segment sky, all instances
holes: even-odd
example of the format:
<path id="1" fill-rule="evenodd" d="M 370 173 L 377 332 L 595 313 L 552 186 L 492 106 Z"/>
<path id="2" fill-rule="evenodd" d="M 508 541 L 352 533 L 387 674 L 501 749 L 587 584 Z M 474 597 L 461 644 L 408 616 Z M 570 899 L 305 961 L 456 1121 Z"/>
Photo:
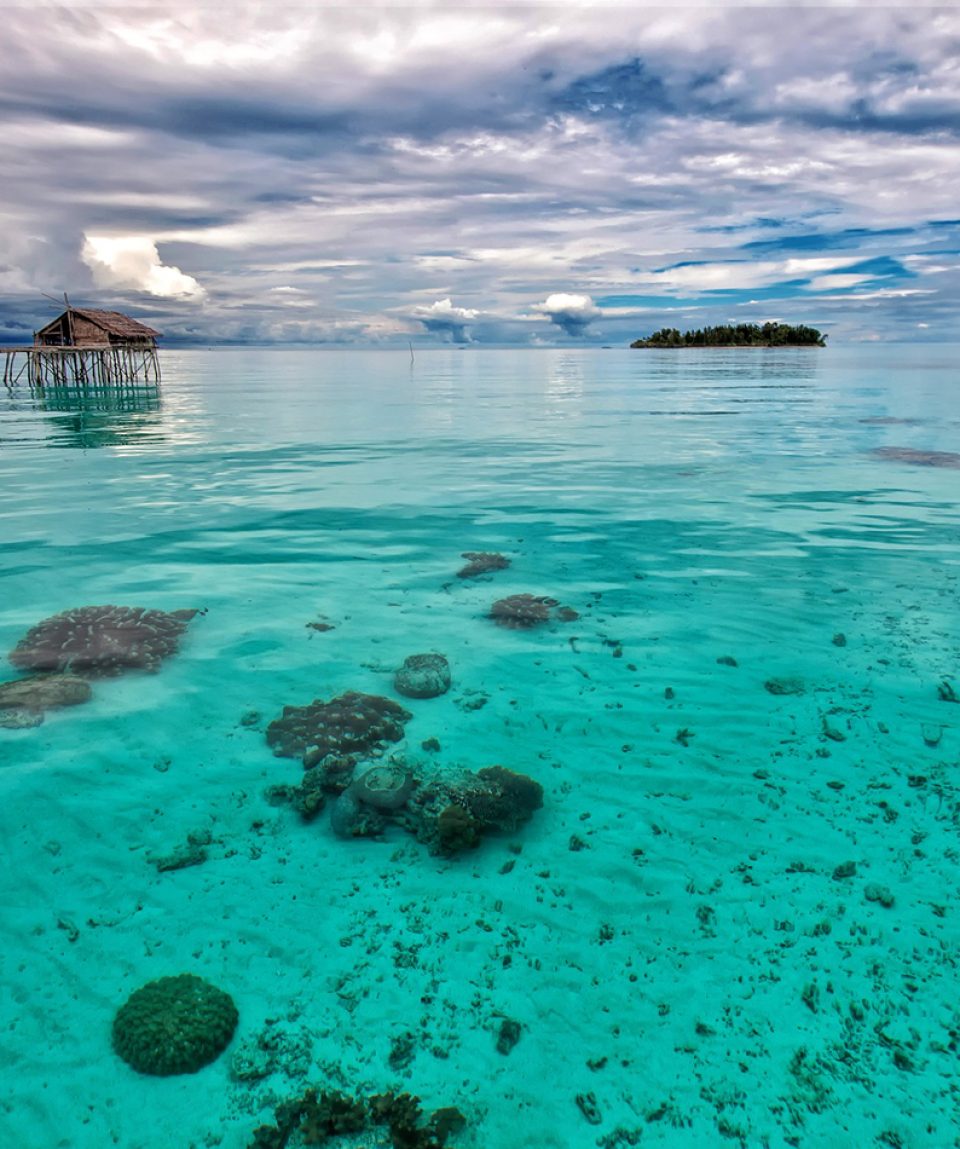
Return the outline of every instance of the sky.
<path id="1" fill-rule="evenodd" d="M 167 345 L 211 345 L 218 342 L 359 345 L 621 346 L 661 328 L 776 320 L 819 327 L 833 342 L 960 339 L 960 8 L 782 5 L 641 8 L 634 4 L 187 5 L 4 5 L 0 58 L 4 167 L 0 208 L 0 342 L 24 342 L 63 308 L 45 297 L 128 312 L 162 331 Z"/>

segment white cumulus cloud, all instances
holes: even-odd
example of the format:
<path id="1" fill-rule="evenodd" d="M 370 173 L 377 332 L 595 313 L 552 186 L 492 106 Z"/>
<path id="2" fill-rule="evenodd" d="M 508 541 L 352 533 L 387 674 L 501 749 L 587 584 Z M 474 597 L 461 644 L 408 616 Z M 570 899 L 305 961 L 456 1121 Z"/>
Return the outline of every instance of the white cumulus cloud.
<path id="1" fill-rule="evenodd" d="M 547 316 L 553 324 L 558 326 L 570 335 L 579 335 L 584 333 L 588 324 L 602 313 L 589 295 L 562 293 L 552 293 L 544 302 L 534 306 L 534 311 Z"/>
<path id="2" fill-rule="evenodd" d="M 132 289 L 146 292 L 154 296 L 201 299 L 207 294 L 198 281 L 177 268 L 163 265 L 155 242 L 147 236 L 128 236 L 112 237 L 87 235 L 80 256 L 93 274 L 94 281 L 98 287 Z"/>
<path id="3" fill-rule="evenodd" d="M 413 316 L 430 332 L 444 335 L 453 341 L 460 343 L 469 341 L 465 325 L 482 314 L 478 310 L 455 306 L 449 297 L 427 305 L 420 305 L 414 309 Z"/>
<path id="4" fill-rule="evenodd" d="M 459 307 L 452 304 L 451 298 L 436 301 L 428 306 L 424 305 L 418 308 L 418 317 L 439 318 L 451 319 L 461 322 L 474 319 L 481 313 L 477 310 Z"/>

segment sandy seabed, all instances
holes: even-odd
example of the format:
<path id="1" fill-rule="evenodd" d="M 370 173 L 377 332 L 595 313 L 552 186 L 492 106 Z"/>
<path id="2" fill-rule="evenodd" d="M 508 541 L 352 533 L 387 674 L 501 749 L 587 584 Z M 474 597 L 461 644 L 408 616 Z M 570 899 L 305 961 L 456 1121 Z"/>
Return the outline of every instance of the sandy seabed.
<path id="1" fill-rule="evenodd" d="M 492 597 L 524 587 L 517 569 L 466 585 L 384 589 L 363 614 L 326 594 L 330 633 L 311 632 L 304 604 L 291 600 L 284 616 L 217 604 L 193 623 L 180 653 L 157 672 L 98 682 L 93 702 L 4 737 L 5 943 L 0 958 L 8 994 L 1 1055 L 13 1081 L 0 1113 L 4 1142 L 24 1149 L 244 1147 L 275 1104 L 312 1084 L 367 1094 L 394 1087 L 420 1095 L 426 1110 L 456 1104 L 470 1123 L 451 1146 L 569 1149 L 579 1146 L 947 1146 L 955 1143 L 957 996 L 955 709 L 936 690 L 950 658 L 955 582 L 925 601 L 905 587 L 896 614 L 858 586 L 770 588 L 747 604 L 736 578 L 644 579 L 579 594 L 580 620 L 524 632 L 499 630 L 483 615 Z M 503 764 L 535 776 L 545 787 L 545 806 L 525 828 L 452 859 L 437 858 L 396 827 L 381 840 L 338 840 L 323 815 L 310 825 L 263 798 L 269 784 L 300 781 L 298 762 L 272 756 L 262 733 L 282 707 L 352 688 L 390 695 L 393 669 L 424 642 L 450 658 L 455 682 L 446 696 L 412 703 L 406 741 L 389 750 L 439 767 Z M 144 981 L 189 970 L 232 994 L 241 1019 L 229 1051 L 196 1075 L 157 1079 L 135 1073 L 110 1050 L 115 1009 Z M 153 862 L 192 836 L 209 842 L 204 863 L 161 873 Z M 515 1046 L 497 1049 L 504 1020 L 520 1024 Z"/>

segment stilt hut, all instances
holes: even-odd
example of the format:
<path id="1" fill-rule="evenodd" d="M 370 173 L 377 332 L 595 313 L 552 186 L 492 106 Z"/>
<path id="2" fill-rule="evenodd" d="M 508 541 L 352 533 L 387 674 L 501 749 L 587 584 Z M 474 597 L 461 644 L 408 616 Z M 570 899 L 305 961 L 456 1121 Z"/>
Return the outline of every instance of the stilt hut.
<path id="1" fill-rule="evenodd" d="M 69 306 L 62 314 L 36 332 L 32 347 L 5 348 L 4 382 L 14 384 L 24 373 L 34 386 L 60 386 L 158 383 L 160 379 L 157 342 L 160 333 L 140 322 L 119 312 Z"/>
<path id="2" fill-rule="evenodd" d="M 88 347 L 114 346 L 118 345 L 155 348 L 159 333 L 146 325 L 119 312 L 94 309 L 71 308 L 35 333 L 34 346 L 65 346 Z"/>

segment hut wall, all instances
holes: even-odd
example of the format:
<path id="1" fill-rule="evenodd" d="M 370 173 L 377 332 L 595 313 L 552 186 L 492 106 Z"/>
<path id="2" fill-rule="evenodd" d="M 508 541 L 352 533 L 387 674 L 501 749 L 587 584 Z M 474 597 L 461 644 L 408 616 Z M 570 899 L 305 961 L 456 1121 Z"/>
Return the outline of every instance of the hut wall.
<path id="1" fill-rule="evenodd" d="M 110 342 L 109 334 L 96 324 L 74 312 L 72 319 L 73 323 L 73 343 L 77 346 L 103 345 Z"/>

